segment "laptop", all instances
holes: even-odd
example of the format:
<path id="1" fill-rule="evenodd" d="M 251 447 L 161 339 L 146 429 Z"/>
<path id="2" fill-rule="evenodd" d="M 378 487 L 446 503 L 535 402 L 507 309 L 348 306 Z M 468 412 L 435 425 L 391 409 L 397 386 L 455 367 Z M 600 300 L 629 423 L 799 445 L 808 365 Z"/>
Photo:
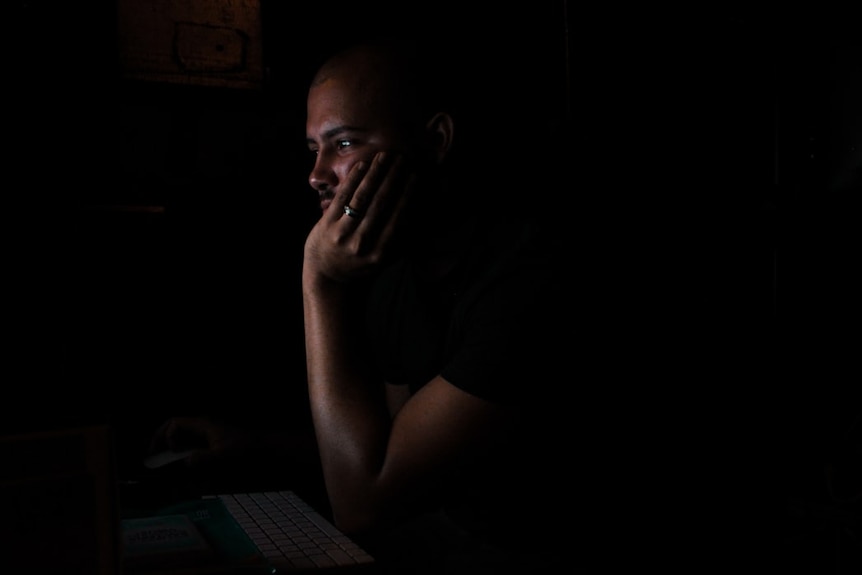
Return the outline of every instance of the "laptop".
<path id="1" fill-rule="evenodd" d="M 262 575 L 342 571 L 363 572 L 374 570 L 375 559 L 293 491 L 287 490 L 209 495 L 170 502 L 155 508 L 128 509 L 120 493 L 113 432 L 106 424 L 0 436 L 0 504 L 4 510 L 0 522 L 0 539 L 4 552 L 0 556 L 0 573 L 55 573 L 93 575 L 199 575 L 235 573 Z"/>

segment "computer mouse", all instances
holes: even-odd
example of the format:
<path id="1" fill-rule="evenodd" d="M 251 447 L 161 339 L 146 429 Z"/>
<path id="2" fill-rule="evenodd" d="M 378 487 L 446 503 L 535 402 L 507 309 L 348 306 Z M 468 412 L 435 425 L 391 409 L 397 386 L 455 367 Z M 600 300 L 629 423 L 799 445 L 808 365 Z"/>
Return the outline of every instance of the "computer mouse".
<path id="1" fill-rule="evenodd" d="M 195 451 L 192 449 L 182 450 L 177 451 L 173 450 L 165 450 L 145 457 L 143 465 L 149 469 L 156 469 L 177 461 L 184 459 Z"/>

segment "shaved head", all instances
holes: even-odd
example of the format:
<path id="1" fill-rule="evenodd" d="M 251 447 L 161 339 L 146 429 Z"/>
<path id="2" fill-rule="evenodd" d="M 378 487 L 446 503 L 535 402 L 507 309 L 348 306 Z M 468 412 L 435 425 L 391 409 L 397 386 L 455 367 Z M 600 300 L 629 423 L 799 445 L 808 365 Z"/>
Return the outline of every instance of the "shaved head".
<path id="1" fill-rule="evenodd" d="M 355 44 L 334 54 L 321 65 L 311 84 L 312 89 L 328 81 L 338 81 L 346 87 L 368 107 L 391 115 L 400 121 L 420 127 L 436 112 L 453 113 L 448 93 L 445 70 L 429 65 L 436 60 L 427 57 L 415 44 L 401 40 L 387 39 L 379 41 Z"/>

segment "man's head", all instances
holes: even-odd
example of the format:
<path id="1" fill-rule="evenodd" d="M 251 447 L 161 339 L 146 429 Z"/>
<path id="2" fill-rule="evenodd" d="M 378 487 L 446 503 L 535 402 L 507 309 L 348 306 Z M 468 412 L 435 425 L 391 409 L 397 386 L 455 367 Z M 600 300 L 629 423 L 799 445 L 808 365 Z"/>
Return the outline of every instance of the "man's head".
<path id="1" fill-rule="evenodd" d="M 453 134 L 453 121 L 440 90 L 445 84 L 435 71 L 424 65 L 425 60 L 409 46 L 391 42 L 355 45 L 332 56 L 319 69 L 310 86 L 307 102 L 306 136 L 309 148 L 317 156 L 308 181 L 318 193 L 324 210 L 353 165 L 361 160 L 370 161 L 376 152 L 386 150 L 402 153 L 421 171 L 442 164 L 450 150 Z"/>

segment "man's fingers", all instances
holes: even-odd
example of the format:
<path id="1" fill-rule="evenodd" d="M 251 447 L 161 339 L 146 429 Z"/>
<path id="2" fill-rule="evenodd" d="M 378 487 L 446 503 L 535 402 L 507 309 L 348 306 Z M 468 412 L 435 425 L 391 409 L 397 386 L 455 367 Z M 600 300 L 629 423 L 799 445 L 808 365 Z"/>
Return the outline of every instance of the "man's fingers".
<path id="1" fill-rule="evenodd" d="M 346 179 L 342 184 L 340 188 L 333 198 L 329 207 L 323 215 L 323 219 L 331 223 L 337 222 L 345 217 L 345 207 L 352 198 L 363 177 L 367 170 L 368 162 L 360 161 L 353 165 L 350 170 Z"/>
<path id="2" fill-rule="evenodd" d="M 386 212 L 380 208 L 387 204 L 388 197 L 395 192 L 393 184 L 400 170 L 401 162 L 400 157 L 387 152 L 378 152 L 370 163 L 364 162 L 358 162 L 351 171 L 348 181 L 343 188 L 336 203 L 345 221 L 355 224 L 363 224 L 367 226 L 373 226 L 377 218 Z"/>

